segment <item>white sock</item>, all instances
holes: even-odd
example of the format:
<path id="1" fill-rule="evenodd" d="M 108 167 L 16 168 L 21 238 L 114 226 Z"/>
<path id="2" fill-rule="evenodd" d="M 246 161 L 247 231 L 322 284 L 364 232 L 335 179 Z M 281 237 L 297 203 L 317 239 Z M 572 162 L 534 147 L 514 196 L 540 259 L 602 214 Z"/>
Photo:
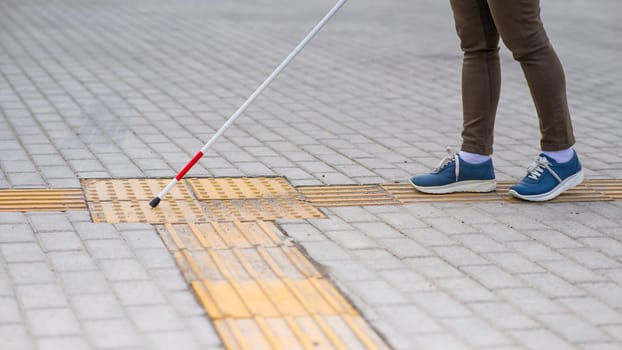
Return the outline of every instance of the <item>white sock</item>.
<path id="1" fill-rule="evenodd" d="M 459 151 L 459 155 L 461 159 L 469 163 L 474 164 L 479 164 L 484 162 L 490 159 L 490 156 L 467 152 L 463 151 Z"/>
<path id="2" fill-rule="evenodd" d="M 557 163 L 565 163 L 571 160 L 574 154 L 573 149 L 574 148 L 568 148 L 568 149 L 557 151 L 543 151 L 542 153 L 549 157 L 554 159 Z"/>

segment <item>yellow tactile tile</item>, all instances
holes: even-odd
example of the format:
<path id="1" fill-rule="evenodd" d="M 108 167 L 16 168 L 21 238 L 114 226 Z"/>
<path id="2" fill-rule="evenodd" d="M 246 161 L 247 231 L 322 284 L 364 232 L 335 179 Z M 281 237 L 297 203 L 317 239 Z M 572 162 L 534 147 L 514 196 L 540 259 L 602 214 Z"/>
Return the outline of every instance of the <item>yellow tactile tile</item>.
<path id="1" fill-rule="evenodd" d="M 251 222 L 218 222 L 195 224 L 169 224 L 156 226 L 166 245 L 174 255 L 203 308 L 213 321 L 225 347 L 231 349 L 386 349 L 387 347 L 341 293 L 318 270 L 291 241 L 286 238 L 272 222 L 255 221 Z"/>
<path id="2" fill-rule="evenodd" d="M 87 201 L 149 201 L 157 195 L 170 181 L 170 179 L 86 179 L 82 181 L 82 186 L 84 190 Z M 166 198 L 170 200 L 186 200 L 193 198 L 186 184 L 186 180 L 182 180 L 168 193 Z"/>
<path id="3" fill-rule="evenodd" d="M 316 207 L 299 199 L 285 198 L 267 198 L 265 199 L 225 200 L 214 200 L 202 201 L 201 204 L 208 217 L 215 221 L 237 220 L 239 221 L 260 220 L 264 220 L 268 221 L 282 219 L 298 219 L 325 218 L 324 214 Z"/>
<path id="4" fill-rule="evenodd" d="M 194 201 L 171 201 L 161 202 L 159 206 L 155 208 L 150 207 L 148 201 L 142 200 L 121 200 L 117 201 L 89 201 L 88 205 L 92 218 L 95 223 L 150 223 L 154 224 L 175 223 L 198 222 L 205 222 L 209 220 L 198 203 Z"/>
<path id="5" fill-rule="evenodd" d="M 81 189 L 4 189 L 0 191 L 0 212 L 17 212 L 40 211 L 57 211 L 80 210 L 85 210 L 86 206 Z"/>
<path id="6" fill-rule="evenodd" d="M 347 186 L 307 186 L 298 188 L 301 194 L 311 203 L 317 206 L 322 207 L 353 206 L 382 205 L 400 205 L 399 201 L 392 195 L 385 190 L 382 186 L 376 185 L 349 185 Z"/>
<path id="7" fill-rule="evenodd" d="M 246 199 L 275 198 L 294 198 L 298 196 L 296 189 L 289 184 L 285 178 L 279 177 L 267 177 L 245 178 L 199 178 L 189 179 L 188 182 L 195 192 L 198 200 L 223 200 Z"/>

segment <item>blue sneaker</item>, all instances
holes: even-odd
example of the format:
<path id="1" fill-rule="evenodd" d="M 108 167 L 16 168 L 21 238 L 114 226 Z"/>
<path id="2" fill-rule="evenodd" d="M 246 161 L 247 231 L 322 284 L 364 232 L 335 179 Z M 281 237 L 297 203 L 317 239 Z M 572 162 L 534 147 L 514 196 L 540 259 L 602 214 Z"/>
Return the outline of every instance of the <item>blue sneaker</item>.
<path id="1" fill-rule="evenodd" d="M 458 153 L 454 153 L 448 148 L 449 155 L 442 160 L 438 167 L 428 174 L 411 177 L 409 181 L 417 190 L 425 193 L 436 194 L 442 194 L 458 192 L 490 192 L 496 190 L 496 184 L 494 171 L 491 159 L 479 164 L 475 164 L 469 163 L 461 159 Z"/>
<path id="2" fill-rule="evenodd" d="M 562 163 L 558 163 L 553 159 L 543 154 L 537 158 L 534 165 L 528 168 L 527 175 L 517 184 L 510 188 L 509 193 L 515 197 L 529 201 L 544 201 L 551 200 L 567 190 L 581 183 L 584 178 L 584 174 L 576 152 L 574 151 L 573 157 L 568 162 Z"/>

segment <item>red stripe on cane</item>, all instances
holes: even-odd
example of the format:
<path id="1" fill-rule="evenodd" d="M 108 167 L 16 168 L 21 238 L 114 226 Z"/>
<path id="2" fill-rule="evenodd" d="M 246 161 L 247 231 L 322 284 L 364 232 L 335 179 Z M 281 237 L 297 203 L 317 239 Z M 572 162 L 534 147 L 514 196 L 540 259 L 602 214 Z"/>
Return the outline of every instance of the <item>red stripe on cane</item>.
<path id="1" fill-rule="evenodd" d="M 203 155 L 204 153 L 200 151 L 185 165 L 185 166 L 177 175 L 176 177 L 175 177 L 177 181 L 180 181 L 185 175 L 196 163 Z"/>

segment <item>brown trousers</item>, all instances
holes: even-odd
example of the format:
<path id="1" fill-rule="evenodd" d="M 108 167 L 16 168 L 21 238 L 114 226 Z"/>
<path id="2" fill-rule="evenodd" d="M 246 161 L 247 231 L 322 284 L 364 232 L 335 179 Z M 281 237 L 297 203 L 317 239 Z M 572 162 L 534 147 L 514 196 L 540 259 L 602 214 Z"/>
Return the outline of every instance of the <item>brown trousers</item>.
<path id="1" fill-rule="evenodd" d="M 566 94 L 566 86 L 564 72 L 558 57 L 550 43 L 540 17 L 540 0 L 450 0 L 458 33 L 464 53 L 462 73 L 463 125 L 462 137 L 463 141 L 461 150 L 486 155 L 492 154 L 493 146 L 493 132 L 496 112 L 499 99 L 501 79 L 499 52 L 499 36 L 511 51 L 515 60 L 519 62 L 526 78 L 538 115 L 541 134 L 541 148 L 545 151 L 556 151 L 571 147 L 575 143 Z"/>

